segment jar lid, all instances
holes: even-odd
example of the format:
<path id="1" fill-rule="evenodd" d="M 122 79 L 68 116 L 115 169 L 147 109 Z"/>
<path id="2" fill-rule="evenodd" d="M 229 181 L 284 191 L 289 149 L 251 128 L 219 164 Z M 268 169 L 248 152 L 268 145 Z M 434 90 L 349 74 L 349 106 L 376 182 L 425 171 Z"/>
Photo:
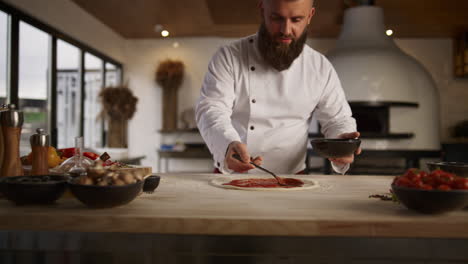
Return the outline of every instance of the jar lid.
<path id="1" fill-rule="evenodd" d="M 13 104 L 9 104 L 7 110 L 3 111 L 0 112 L 0 121 L 2 126 L 11 127 L 22 127 L 24 121 L 23 112 L 16 109 L 16 106 Z"/>
<path id="2" fill-rule="evenodd" d="M 40 128 L 39 127 L 36 131 L 37 133 L 32 135 L 30 138 L 31 147 L 32 146 L 49 146 L 49 135 L 45 133 L 44 129 Z"/>

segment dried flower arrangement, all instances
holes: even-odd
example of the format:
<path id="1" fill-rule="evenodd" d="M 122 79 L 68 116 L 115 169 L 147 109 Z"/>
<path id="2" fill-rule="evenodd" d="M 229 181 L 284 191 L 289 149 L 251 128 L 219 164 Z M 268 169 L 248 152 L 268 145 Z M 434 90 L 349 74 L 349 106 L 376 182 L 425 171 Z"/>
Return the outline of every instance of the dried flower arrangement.
<path id="1" fill-rule="evenodd" d="M 135 97 L 130 89 L 125 85 L 121 86 L 111 87 L 107 87 L 102 90 L 99 95 L 103 106 L 103 112 L 104 116 L 113 119 L 120 119 L 127 120 L 131 119 L 136 111 L 136 105 L 139 99 Z"/>
<path id="2" fill-rule="evenodd" d="M 181 86 L 183 79 L 185 65 L 181 61 L 168 59 L 160 63 L 156 72 L 156 81 L 162 88 L 163 93 L 162 97 L 163 111 L 163 120 L 162 129 L 168 131 L 177 130 L 177 103 L 178 99 L 177 92 L 178 88 Z"/>
<path id="3" fill-rule="evenodd" d="M 102 90 L 99 95 L 102 103 L 103 109 L 100 115 L 108 120 L 109 128 L 107 140 L 107 147 L 113 147 L 118 148 L 127 147 L 127 132 L 128 120 L 131 119 L 136 111 L 136 105 L 139 99 L 134 96 L 132 92 L 125 84 L 121 86 L 111 87 L 107 87 Z"/>
<path id="4" fill-rule="evenodd" d="M 176 60 L 172 60 L 168 59 L 160 63 L 156 72 L 156 82 L 164 89 L 178 89 L 181 84 L 183 79 L 184 71 L 184 66 L 183 62 Z"/>

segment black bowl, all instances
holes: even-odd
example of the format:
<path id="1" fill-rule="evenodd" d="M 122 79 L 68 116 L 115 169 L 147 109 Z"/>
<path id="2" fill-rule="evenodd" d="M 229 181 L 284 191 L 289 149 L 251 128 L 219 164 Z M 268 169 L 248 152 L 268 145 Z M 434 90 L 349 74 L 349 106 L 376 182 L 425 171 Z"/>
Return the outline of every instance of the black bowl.
<path id="1" fill-rule="evenodd" d="M 96 208 L 109 208 L 123 205 L 127 204 L 135 199 L 142 190 L 143 185 L 145 181 L 137 181 L 136 183 L 119 186 L 108 186 L 86 185 L 75 183 L 75 180 L 71 180 L 69 184 L 70 191 L 76 198 L 89 207 Z"/>
<path id="2" fill-rule="evenodd" d="M 426 164 L 431 171 L 438 169 L 442 170 L 446 172 L 452 173 L 458 176 L 463 177 L 468 177 L 468 163 L 458 162 L 427 162 Z"/>
<path id="3" fill-rule="evenodd" d="M 327 158 L 339 158 L 351 155 L 357 150 L 360 145 L 361 141 L 360 139 L 312 139 L 311 142 L 314 151 L 321 156 Z"/>
<path id="4" fill-rule="evenodd" d="M 5 177 L 0 180 L 0 190 L 7 199 L 18 205 L 35 204 L 49 204 L 54 202 L 62 196 L 66 189 L 68 177 L 61 175 L 40 175 L 36 176 L 23 176 Z"/>
<path id="5" fill-rule="evenodd" d="M 462 209 L 468 205 L 468 191 L 464 190 L 450 190 L 446 191 L 440 190 L 425 190 L 392 185 L 392 189 L 400 202 L 410 209 L 427 214 L 438 214 Z"/>
<path id="6" fill-rule="evenodd" d="M 160 176 L 156 175 L 151 175 L 146 178 L 143 187 L 143 192 L 148 193 L 153 193 L 155 189 L 159 186 L 160 180 Z"/>

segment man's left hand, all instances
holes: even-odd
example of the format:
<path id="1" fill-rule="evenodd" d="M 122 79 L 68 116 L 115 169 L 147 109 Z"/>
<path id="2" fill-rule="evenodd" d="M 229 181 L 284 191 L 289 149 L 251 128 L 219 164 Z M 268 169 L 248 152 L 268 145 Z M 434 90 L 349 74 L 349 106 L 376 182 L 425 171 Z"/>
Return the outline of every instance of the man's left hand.
<path id="1" fill-rule="evenodd" d="M 356 153 L 352 154 L 349 156 L 338 158 L 330 158 L 329 160 L 337 164 L 343 165 L 352 163 L 354 160 L 354 154 L 358 155 L 362 152 L 361 147 L 360 147 L 354 152 Z M 350 139 L 359 138 L 360 134 L 359 132 L 352 132 L 350 133 L 344 133 L 338 136 L 338 138 L 346 139 Z"/>

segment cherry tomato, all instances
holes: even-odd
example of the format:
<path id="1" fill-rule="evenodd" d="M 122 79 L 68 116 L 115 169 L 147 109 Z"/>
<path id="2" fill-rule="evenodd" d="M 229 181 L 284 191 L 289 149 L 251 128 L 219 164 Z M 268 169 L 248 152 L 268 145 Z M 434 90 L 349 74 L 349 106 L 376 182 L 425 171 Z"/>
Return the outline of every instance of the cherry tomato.
<path id="1" fill-rule="evenodd" d="M 453 189 L 457 189 L 468 190 L 468 179 L 460 177 L 457 177 L 457 178 L 453 180 L 451 186 Z"/>
<path id="2" fill-rule="evenodd" d="M 437 188 L 437 190 L 442 190 L 446 191 L 451 190 L 451 187 L 449 185 L 443 184 L 441 186 L 440 184 Z"/>
<path id="3" fill-rule="evenodd" d="M 421 189 L 426 190 L 433 190 L 433 187 L 432 186 L 427 184 L 423 184 L 421 188 Z"/>

